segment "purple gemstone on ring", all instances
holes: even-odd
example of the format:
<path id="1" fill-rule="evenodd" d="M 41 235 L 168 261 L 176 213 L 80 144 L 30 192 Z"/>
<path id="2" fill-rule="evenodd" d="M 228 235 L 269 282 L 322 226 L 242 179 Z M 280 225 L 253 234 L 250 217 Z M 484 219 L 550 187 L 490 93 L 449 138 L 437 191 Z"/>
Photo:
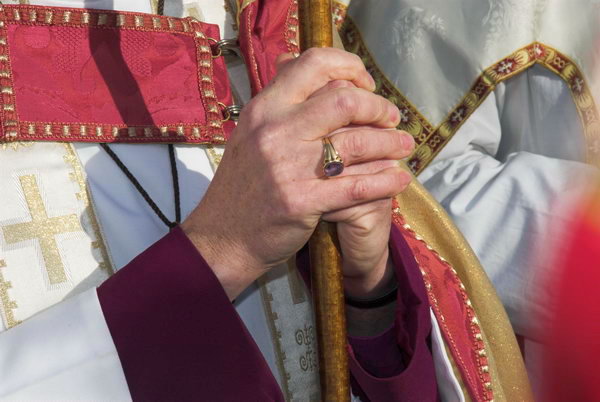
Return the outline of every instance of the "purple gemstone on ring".
<path id="1" fill-rule="evenodd" d="M 344 164 L 341 162 L 336 161 L 332 161 L 325 164 L 324 168 L 324 172 L 325 176 L 330 177 L 336 176 L 342 173 L 344 169 Z"/>

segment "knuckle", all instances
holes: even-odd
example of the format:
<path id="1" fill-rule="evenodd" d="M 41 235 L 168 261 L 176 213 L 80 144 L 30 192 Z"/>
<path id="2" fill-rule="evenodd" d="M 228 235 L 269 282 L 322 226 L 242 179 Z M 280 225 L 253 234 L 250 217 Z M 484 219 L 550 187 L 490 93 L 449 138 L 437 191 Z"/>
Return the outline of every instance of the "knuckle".
<path id="1" fill-rule="evenodd" d="M 281 132 L 281 124 L 277 122 L 263 122 L 257 126 L 257 133 L 255 141 L 258 152 L 263 155 L 271 155 L 274 151 L 276 142 L 280 136 Z"/>
<path id="2" fill-rule="evenodd" d="M 361 57 L 356 54 L 348 52 L 347 53 L 349 56 L 349 61 L 354 64 L 356 64 L 359 68 L 364 69 L 364 64 L 361 58 Z"/>
<path id="3" fill-rule="evenodd" d="M 347 153 L 348 157 L 354 161 L 361 161 L 367 157 L 368 151 L 368 143 L 367 138 L 359 133 L 355 134 L 348 134 L 345 138 L 345 143 L 343 146 Z"/>
<path id="4" fill-rule="evenodd" d="M 368 200 L 369 192 L 369 186 L 367 181 L 363 178 L 356 178 L 349 187 L 347 191 L 348 191 L 348 197 L 350 201 L 355 202 L 360 202 Z"/>
<path id="5" fill-rule="evenodd" d="M 280 213 L 283 218 L 294 220 L 302 215 L 302 203 L 300 198 L 293 192 L 289 190 L 287 186 L 282 186 L 279 191 L 279 203 Z"/>
<path id="6" fill-rule="evenodd" d="M 312 68 L 322 66 L 325 62 L 326 57 L 325 57 L 323 49 L 311 48 L 302 53 L 302 61 L 309 66 L 314 67 Z"/>
<path id="7" fill-rule="evenodd" d="M 335 108 L 341 115 L 346 116 L 353 116 L 356 112 L 358 107 L 358 103 L 352 91 L 346 88 L 343 88 L 336 91 L 335 102 Z"/>
<path id="8" fill-rule="evenodd" d="M 262 96 L 257 96 L 245 105 L 240 115 L 240 120 L 252 126 L 256 126 L 262 123 L 264 119 L 265 101 Z"/>

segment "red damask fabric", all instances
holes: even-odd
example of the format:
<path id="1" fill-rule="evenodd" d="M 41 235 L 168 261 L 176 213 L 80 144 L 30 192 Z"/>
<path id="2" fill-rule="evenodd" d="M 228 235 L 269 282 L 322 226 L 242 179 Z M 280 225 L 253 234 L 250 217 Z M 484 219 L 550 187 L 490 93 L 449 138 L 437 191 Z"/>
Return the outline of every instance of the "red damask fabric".
<path id="1" fill-rule="evenodd" d="M 218 27 L 188 18 L 182 19 L 137 13 L 30 6 L 4 6 L 0 12 L 0 71 L 2 126 L 0 141 L 177 142 L 206 143 L 223 143 L 234 127 L 233 122 L 225 121 L 224 107 L 232 103 L 229 81 L 223 57 L 213 57 L 213 46 L 219 39 Z"/>

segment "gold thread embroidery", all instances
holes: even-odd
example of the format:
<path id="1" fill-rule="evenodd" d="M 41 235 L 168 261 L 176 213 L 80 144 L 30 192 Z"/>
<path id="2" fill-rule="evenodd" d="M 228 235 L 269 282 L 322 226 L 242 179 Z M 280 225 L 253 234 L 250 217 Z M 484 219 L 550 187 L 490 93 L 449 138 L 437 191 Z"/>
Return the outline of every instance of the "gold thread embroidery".
<path id="1" fill-rule="evenodd" d="M 60 234 L 83 231 L 76 214 L 50 218 L 47 213 L 36 179 L 34 175 L 19 176 L 20 182 L 31 217 L 31 222 L 10 225 L 3 228 L 6 244 L 14 244 L 29 240 L 38 240 L 50 284 L 59 284 L 67 281 L 66 272 L 58 248 L 55 236 Z"/>
<path id="2" fill-rule="evenodd" d="M 283 360 L 285 359 L 285 355 L 282 350 L 281 337 L 281 333 L 276 329 L 275 322 L 279 317 L 272 309 L 271 304 L 273 297 L 267 289 L 266 284 L 264 280 L 259 279 L 261 297 L 267 318 L 267 322 L 270 330 L 275 348 L 280 353 L 275 353 L 278 370 L 282 377 L 283 377 L 281 383 L 283 393 L 286 397 L 286 401 L 293 401 L 292 396 L 289 389 L 288 382 L 291 377 L 289 373 L 285 370 L 285 366 Z"/>
<path id="3" fill-rule="evenodd" d="M 192 130 L 192 136 L 195 138 L 199 138 L 200 136 L 200 131 L 198 127 L 193 127 Z"/>
<path id="4" fill-rule="evenodd" d="M 209 160 L 211 164 L 213 171 L 216 171 L 222 159 L 222 155 L 221 155 L 216 151 L 212 145 L 207 145 L 206 148 L 207 153 L 209 157 Z"/>
<path id="5" fill-rule="evenodd" d="M 334 24 L 338 30 L 340 29 L 344 21 L 347 14 L 347 12 L 348 6 L 342 3 L 337 1 L 333 1 L 332 4 L 332 8 L 333 20 Z"/>
<path id="6" fill-rule="evenodd" d="M 108 272 L 109 275 L 114 272 L 101 228 L 94 212 L 93 207 L 92 197 L 86 182 L 82 167 L 72 144 L 66 142 L 65 146 L 67 153 L 64 157 L 65 162 L 71 166 L 73 177 L 79 186 L 80 191 L 76 197 L 83 202 L 85 210 L 89 219 L 90 224 L 96 240 L 92 243 L 92 247 L 99 250 L 103 261 L 99 262 L 100 268 Z"/>
<path id="7" fill-rule="evenodd" d="M 4 313 L 4 318 L 6 326 L 9 329 L 19 324 L 21 322 L 17 320 L 16 321 L 13 310 L 19 307 L 16 302 L 10 299 L 8 292 L 12 287 L 12 283 L 9 281 L 5 281 L 2 271 L 2 268 L 6 267 L 6 264 L 4 260 L 0 260 L 0 304 L 2 305 L 2 309 L 1 309 Z"/>
<path id="8" fill-rule="evenodd" d="M 539 42 L 534 42 L 504 58 L 483 71 L 460 102 L 450 111 L 440 125 L 434 128 L 417 109 L 391 82 L 376 63 L 367 48 L 358 29 L 351 18 L 347 17 L 339 29 L 342 40 L 346 49 L 360 56 L 377 83 L 376 92 L 398 105 L 401 115 L 401 121 L 398 128 L 409 132 L 415 138 L 416 148 L 407 163 L 415 174 L 421 173 L 450 140 L 462 125 L 496 87 L 500 83 L 526 70 L 535 64 L 539 64 L 553 72 L 563 79 L 569 87 L 582 124 L 587 146 L 585 159 L 590 163 L 600 163 L 600 116 L 588 85 L 580 68 L 566 56 L 555 49 Z"/>
<path id="9" fill-rule="evenodd" d="M 456 270 L 436 251 L 422 238 L 412 229 L 410 225 L 405 223 L 400 208 L 393 209 L 393 216 L 394 222 L 404 229 L 405 232 L 421 243 L 425 245 L 428 250 L 452 272 L 455 281 L 459 286 L 469 324 L 472 337 L 472 347 L 479 358 L 476 358 L 476 363 L 479 370 L 478 383 L 481 387 L 483 394 L 487 401 L 493 401 L 493 389 L 490 376 L 481 369 L 487 365 L 487 354 L 480 325 L 474 309 L 466 293 L 466 289 Z M 438 301 L 433 291 L 433 287 L 428 278 L 428 274 L 422 267 L 426 266 L 419 261 L 419 256 L 415 254 L 415 259 L 421 268 L 421 272 L 432 308 L 436 316 L 440 322 L 440 327 L 445 328 L 445 333 L 451 348 L 454 352 L 455 358 L 464 366 L 463 358 L 457 347 L 439 306 Z M 468 370 L 466 375 L 469 382 L 472 382 L 472 378 Z"/>
<path id="10" fill-rule="evenodd" d="M 106 14 L 99 14 L 98 17 L 97 25 L 101 26 L 102 25 L 106 25 L 108 21 L 108 15 Z"/>

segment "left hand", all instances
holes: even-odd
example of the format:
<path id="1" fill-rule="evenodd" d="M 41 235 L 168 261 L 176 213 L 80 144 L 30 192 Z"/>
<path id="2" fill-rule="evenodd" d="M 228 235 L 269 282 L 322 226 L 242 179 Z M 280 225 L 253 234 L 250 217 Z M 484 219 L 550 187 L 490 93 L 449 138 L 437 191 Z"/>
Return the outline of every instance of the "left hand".
<path id="1" fill-rule="evenodd" d="M 322 219 L 331 222 L 337 222 L 337 229 L 343 260 L 344 287 L 348 295 L 357 298 L 373 298 L 385 293 L 392 285 L 395 279 L 388 246 L 391 226 L 392 198 L 385 198 L 323 215 Z M 375 173 L 397 165 L 397 160 L 381 160 L 346 167 L 342 175 L 352 175 L 356 172 L 367 173 Z M 360 160 L 360 149 L 366 149 L 366 144 L 358 143 L 364 140 L 365 136 L 357 136 L 347 135 L 338 137 L 348 141 L 354 141 L 353 144 L 336 145 L 336 136 L 331 136 L 332 142 L 337 149 L 353 149 L 355 154 L 351 158 Z M 333 81 L 313 94 L 314 97 L 328 90 L 345 87 L 355 87 L 348 81 Z M 403 157 L 408 156 L 414 148 L 414 142 L 406 144 L 412 138 L 407 135 L 399 147 L 404 153 Z M 360 131 L 361 127 L 353 126 L 336 131 L 349 134 L 353 131 Z M 345 155 L 339 155 L 344 159 Z"/>

